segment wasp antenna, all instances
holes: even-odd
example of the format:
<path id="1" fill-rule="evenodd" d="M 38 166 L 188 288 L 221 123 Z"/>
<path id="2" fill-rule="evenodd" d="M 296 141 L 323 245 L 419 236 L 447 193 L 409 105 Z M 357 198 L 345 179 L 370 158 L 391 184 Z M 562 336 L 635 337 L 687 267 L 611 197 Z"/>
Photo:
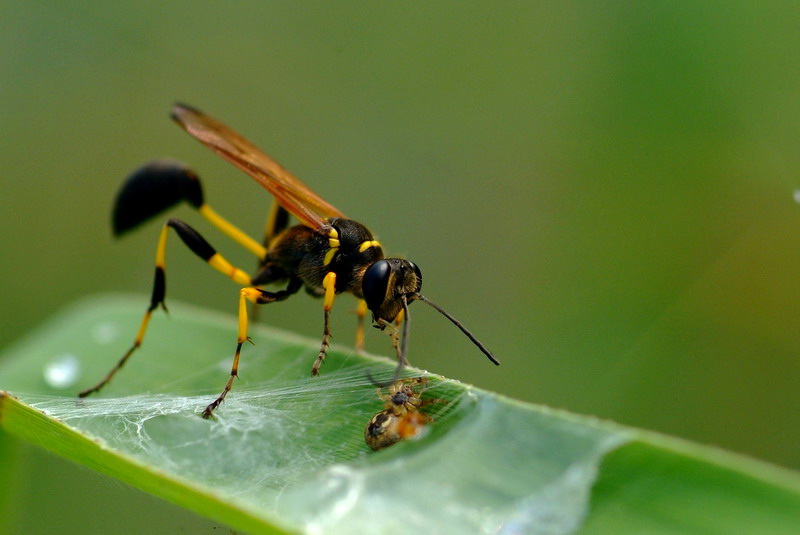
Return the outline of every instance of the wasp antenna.
<path id="1" fill-rule="evenodd" d="M 467 329 L 455 318 L 439 306 L 424 296 L 417 293 L 414 298 L 424 302 L 436 310 L 448 319 L 466 335 L 495 365 L 499 365 L 500 363 L 488 348 L 487 348 Z"/>

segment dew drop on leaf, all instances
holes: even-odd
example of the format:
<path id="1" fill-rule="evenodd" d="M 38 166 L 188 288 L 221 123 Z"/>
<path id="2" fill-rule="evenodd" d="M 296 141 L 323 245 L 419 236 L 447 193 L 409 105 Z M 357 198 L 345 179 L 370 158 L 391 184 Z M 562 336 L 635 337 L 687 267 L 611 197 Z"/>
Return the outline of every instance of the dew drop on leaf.
<path id="1" fill-rule="evenodd" d="M 45 382 L 51 387 L 61 389 L 73 386 L 78 377 L 80 366 L 78 358 L 72 354 L 66 353 L 56 357 L 45 365 L 43 373 Z"/>

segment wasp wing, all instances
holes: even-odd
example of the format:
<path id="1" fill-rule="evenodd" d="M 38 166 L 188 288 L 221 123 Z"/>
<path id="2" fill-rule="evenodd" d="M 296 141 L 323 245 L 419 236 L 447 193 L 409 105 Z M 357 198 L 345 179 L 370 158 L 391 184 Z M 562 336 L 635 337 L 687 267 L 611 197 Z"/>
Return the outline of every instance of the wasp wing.
<path id="1" fill-rule="evenodd" d="M 307 226 L 316 229 L 328 226 L 327 217 L 345 217 L 342 213 L 315 193 L 297 178 L 249 141 L 224 124 L 196 109 L 184 104 L 176 104 L 173 108 L 171 117 L 190 134 L 215 152 L 250 176 L 271 193 L 280 204 Z"/>

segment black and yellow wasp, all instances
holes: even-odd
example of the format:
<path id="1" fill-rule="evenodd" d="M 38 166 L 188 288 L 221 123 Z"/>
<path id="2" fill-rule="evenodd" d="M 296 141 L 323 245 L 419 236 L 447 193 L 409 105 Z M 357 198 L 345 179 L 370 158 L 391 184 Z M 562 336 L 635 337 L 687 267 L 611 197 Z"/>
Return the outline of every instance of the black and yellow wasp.
<path id="1" fill-rule="evenodd" d="M 365 226 L 346 217 L 254 145 L 222 123 L 190 106 L 177 103 L 170 116 L 190 134 L 216 153 L 246 173 L 273 195 L 277 201 L 270 214 L 263 244 L 251 238 L 218 214 L 205 202 L 198 176 L 183 164 L 169 160 L 156 160 L 141 167 L 127 179 L 117 196 L 112 219 L 114 234 L 119 236 L 181 201 L 186 201 L 212 224 L 259 258 L 259 269 L 253 277 L 231 264 L 196 231 L 182 220 L 169 219 L 161 230 L 156 253 L 155 278 L 151 299 L 133 344 L 106 376 L 94 386 L 81 392 L 81 398 L 98 391 L 112 379 L 142 342 L 152 313 L 159 306 L 165 308 L 165 254 L 168 235 L 171 228 L 196 255 L 241 286 L 239 301 L 237 343 L 230 375 L 221 394 L 204 409 L 203 416 L 207 418 L 224 400 L 238 374 L 239 358 L 243 343 L 248 340 L 248 303 L 265 304 L 284 300 L 304 288 L 313 295 L 323 297 L 324 329 L 320 352 L 310 372 L 317 375 L 326 355 L 330 338 L 330 311 L 337 293 L 349 292 L 359 298 L 359 318 L 371 312 L 374 326 L 380 329 L 390 328 L 398 361 L 395 381 L 406 359 L 409 319 L 408 304 L 416 300 L 427 303 L 448 318 L 495 364 L 500 364 L 492 353 L 452 316 L 421 294 L 421 272 L 413 262 L 398 258 L 384 258 L 382 247 Z M 276 291 L 263 290 L 262 286 L 286 281 L 286 288 Z M 300 224 L 288 227 L 290 213 L 299 219 Z M 357 346 L 361 344 L 364 329 L 360 325 Z M 397 325 L 402 324 L 402 340 Z"/>

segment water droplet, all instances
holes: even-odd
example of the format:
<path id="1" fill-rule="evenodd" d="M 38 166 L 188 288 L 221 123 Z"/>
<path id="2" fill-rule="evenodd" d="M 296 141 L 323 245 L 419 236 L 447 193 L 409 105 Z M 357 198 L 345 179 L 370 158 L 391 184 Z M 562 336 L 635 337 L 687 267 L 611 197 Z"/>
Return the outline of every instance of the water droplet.
<path id="1" fill-rule="evenodd" d="M 76 381 L 78 377 L 80 366 L 78 358 L 72 354 L 62 354 L 46 365 L 44 369 L 44 379 L 47 384 L 52 387 L 61 389 L 71 387 Z"/>
<path id="2" fill-rule="evenodd" d="M 793 194 L 794 201 L 800 204 L 800 188 L 799 188 L 795 190 Z"/>

